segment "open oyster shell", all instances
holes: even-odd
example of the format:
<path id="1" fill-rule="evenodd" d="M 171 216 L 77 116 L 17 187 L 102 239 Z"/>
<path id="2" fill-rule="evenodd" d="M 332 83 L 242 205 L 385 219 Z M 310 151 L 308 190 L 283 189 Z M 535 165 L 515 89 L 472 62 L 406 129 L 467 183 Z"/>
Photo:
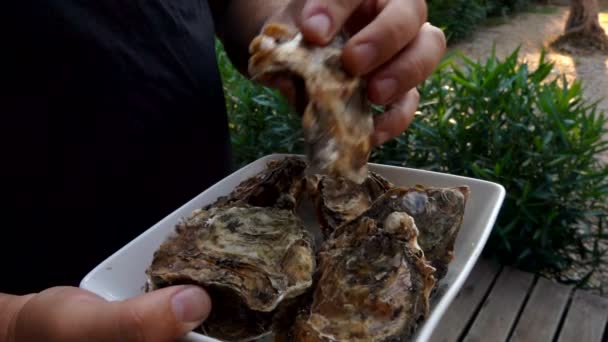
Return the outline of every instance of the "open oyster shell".
<path id="1" fill-rule="evenodd" d="M 412 188 L 395 187 L 393 183 L 370 171 L 368 176 L 362 184 L 357 184 L 340 177 L 332 177 L 317 175 L 307 177 L 308 191 L 313 200 L 321 228 L 326 238 L 343 224 L 352 220 L 370 209 L 376 199 L 396 211 L 403 211 L 413 216 L 420 232 L 418 240 L 427 258 L 437 270 L 436 276 L 439 281 L 446 275 L 449 263 L 453 260 L 454 244 L 460 230 L 464 216 L 465 208 L 469 195 L 469 187 L 441 188 L 427 188 L 420 186 Z"/>
<path id="2" fill-rule="evenodd" d="M 302 122 L 305 139 L 308 145 L 308 153 L 312 168 L 319 170 L 318 172 L 335 176 L 341 176 L 360 184 L 367 177 L 367 162 L 372 148 L 371 137 L 374 128 L 373 115 L 370 104 L 367 100 L 365 84 L 362 79 L 350 76 L 343 68 L 341 61 L 342 46 L 345 42 L 345 37 L 340 35 L 327 46 L 311 45 L 304 41 L 301 33 L 280 24 L 270 24 L 265 27 L 260 35 L 253 40 L 250 46 L 249 72 L 253 79 L 262 81 L 271 79 L 279 75 L 288 75 L 304 81 L 308 102 L 303 115 Z"/>
<path id="3" fill-rule="evenodd" d="M 369 172 L 365 180 L 361 185 L 342 177 L 331 177 L 320 175 L 311 176 L 307 178 L 308 193 L 310 195 L 316 210 L 317 217 L 323 233 L 326 238 L 339 226 L 354 219 L 369 209 L 373 202 L 380 196 L 395 186 L 378 174 L 373 172 Z"/>
<path id="4" fill-rule="evenodd" d="M 469 195 L 469 188 L 465 186 L 450 188 L 426 188 L 421 185 L 414 188 L 393 188 L 377 199 L 373 206 L 363 215 L 375 218 L 382 219 L 394 211 L 404 212 L 413 217 L 419 232 L 418 241 L 427 259 L 437 271 L 435 277 L 439 280 L 443 278 L 447 272 L 449 263 L 454 259 L 454 244 L 462 225 L 466 205 Z M 341 227 L 337 230 L 348 229 L 345 227 Z"/>
<path id="5" fill-rule="evenodd" d="M 307 314 L 299 316 L 288 336 L 281 336 L 276 340 L 283 341 L 311 342 L 324 341 L 391 341 L 404 340 L 413 333 L 419 321 L 428 315 L 430 293 L 435 284 L 434 269 L 426 260 L 417 242 L 418 231 L 412 217 L 403 212 L 391 211 L 374 203 L 375 214 L 364 215 L 353 221 L 344 225 L 342 229 L 335 232 L 319 254 L 319 280 L 315 287 L 312 303 Z"/>

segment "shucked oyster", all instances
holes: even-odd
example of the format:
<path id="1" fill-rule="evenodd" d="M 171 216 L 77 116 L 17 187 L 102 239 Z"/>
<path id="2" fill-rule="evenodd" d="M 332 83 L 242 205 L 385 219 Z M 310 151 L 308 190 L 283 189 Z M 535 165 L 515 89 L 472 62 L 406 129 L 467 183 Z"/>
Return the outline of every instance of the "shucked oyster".
<path id="1" fill-rule="evenodd" d="M 331 177 L 320 175 L 308 177 L 308 190 L 313 202 L 317 213 L 317 217 L 324 235 L 326 238 L 339 226 L 354 219 L 367 210 L 377 198 L 395 186 L 375 172 L 370 172 L 364 181 L 361 185 L 342 177 Z"/>
<path id="2" fill-rule="evenodd" d="M 295 32 L 284 26 L 273 24 L 264 28 L 262 34 L 255 38 L 250 45 L 250 54 L 249 71 L 253 79 L 261 80 L 270 79 L 279 74 L 293 76 L 304 81 L 308 102 L 301 121 L 308 146 L 308 153 L 312 168 L 333 176 L 341 176 L 360 184 L 367 177 L 367 163 L 372 148 L 371 137 L 374 127 L 373 116 L 370 105 L 367 100 L 364 80 L 346 74 L 341 63 L 342 46 L 345 42 L 345 37 L 339 36 L 328 46 L 315 46 L 304 41 L 301 33 Z"/>
<path id="3" fill-rule="evenodd" d="M 418 323 L 428 315 L 429 307 L 429 295 L 435 284 L 434 269 L 426 260 L 423 252 L 417 244 L 418 231 L 412 217 L 403 212 L 393 211 L 377 202 L 373 205 L 374 214 L 364 215 L 345 225 L 335 232 L 319 254 L 319 279 L 314 291 L 313 300 L 307 314 L 299 316 L 288 336 L 281 336 L 278 340 L 285 341 L 307 342 L 330 341 L 391 341 L 404 340 L 412 334 Z"/>
<path id="4" fill-rule="evenodd" d="M 364 215 L 382 220 L 392 212 L 404 212 L 413 217 L 419 232 L 418 241 L 426 257 L 437 271 L 435 277 L 439 280 L 443 278 L 447 272 L 449 264 L 453 258 L 454 244 L 461 227 L 464 216 L 465 208 L 469 195 L 469 188 L 465 186 L 452 188 L 426 188 L 419 186 L 411 189 L 399 188 L 393 188 L 380 197 Z"/>

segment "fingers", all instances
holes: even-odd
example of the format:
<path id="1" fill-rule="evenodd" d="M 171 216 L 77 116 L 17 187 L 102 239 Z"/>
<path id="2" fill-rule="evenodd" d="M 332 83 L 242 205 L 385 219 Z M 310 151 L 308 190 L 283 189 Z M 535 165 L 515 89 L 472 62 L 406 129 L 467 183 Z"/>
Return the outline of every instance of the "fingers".
<path id="1" fill-rule="evenodd" d="M 414 39 L 420 28 L 426 20 L 427 14 L 426 3 L 422 0 L 386 0 L 377 2 L 379 13 L 372 22 L 351 38 L 345 47 L 343 59 L 346 69 L 355 75 L 365 75 L 388 61 Z"/>
<path id="2" fill-rule="evenodd" d="M 369 84 L 369 97 L 372 102 L 381 105 L 385 105 L 394 101 L 397 97 L 413 88 L 425 80 L 434 70 L 439 63 L 446 49 L 446 45 L 445 38 L 442 31 L 428 23 L 423 25 L 418 35 L 411 44 L 404 49 L 390 61 L 376 70 L 370 75 Z"/>
<path id="3" fill-rule="evenodd" d="M 328 43 L 338 31 L 340 31 L 353 12 L 360 6 L 363 0 L 335 0 L 331 1 L 323 0 L 308 0 L 304 5 L 299 25 L 304 37 L 308 40 L 316 44 L 324 45 Z"/>
<path id="4" fill-rule="evenodd" d="M 26 303 L 35 296 L 34 294 L 18 296 L 16 295 L 9 295 L 2 293 L 0 296 L 0 313 L 0 327 L 3 327 L 7 329 L 0 329 L 0 341 L 6 341 L 8 342 L 17 341 L 15 334 L 16 325 L 18 314 Z"/>
<path id="5" fill-rule="evenodd" d="M 69 287 L 56 287 L 44 291 L 31 297 L 14 317 L 12 332 L 13 341 L 75 341 L 79 336 L 83 336 L 80 324 L 90 325 L 91 318 L 86 318 L 92 314 L 83 314 L 83 311 L 106 304 L 102 299 L 92 294 Z"/>
<path id="6" fill-rule="evenodd" d="M 374 145 L 381 145 L 399 135 L 408 128 L 411 123 L 412 122 L 419 103 L 420 96 L 416 89 L 412 89 L 401 98 L 393 104 L 387 112 L 375 118 L 375 131 L 372 137 L 372 141 Z"/>
<path id="7" fill-rule="evenodd" d="M 192 286 L 178 286 L 163 289 L 121 302 L 109 302 L 91 293 L 75 288 L 55 288 L 42 292 L 31 299 L 25 304 L 17 316 L 14 331 L 15 341 L 84 341 L 165 341 L 177 339 L 197 326 L 208 317 L 212 303 L 208 296 L 202 289 Z"/>
<path id="8" fill-rule="evenodd" d="M 347 33 L 351 35 L 355 34 L 361 30 L 371 22 L 373 21 L 377 14 L 377 0 L 364 0 L 360 6 L 355 10 L 345 24 L 344 28 Z"/>
<path id="9" fill-rule="evenodd" d="M 208 317 L 211 307 L 211 301 L 207 294 L 200 288 L 195 286 L 180 286 L 176 287 L 161 289 L 133 299 L 112 304 L 113 309 L 103 313 L 106 315 L 101 317 L 107 319 L 107 325 L 114 328 L 118 332 L 119 340 L 132 341 L 167 341 L 182 336 L 198 326 Z"/>

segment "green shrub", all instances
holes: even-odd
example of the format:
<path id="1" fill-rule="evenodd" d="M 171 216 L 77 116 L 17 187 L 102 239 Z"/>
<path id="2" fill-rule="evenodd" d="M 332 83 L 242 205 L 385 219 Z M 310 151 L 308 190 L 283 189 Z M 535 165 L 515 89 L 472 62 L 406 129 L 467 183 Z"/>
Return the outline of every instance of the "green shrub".
<path id="1" fill-rule="evenodd" d="M 485 2 L 488 16 L 502 16 L 507 15 L 511 13 L 525 10 L 531 2 L 530 0 L 487 0 Z"/>
<path id="2" fill-rule="evenodd" d="M 302 152 L 303 142 L 299 117 L 292 109 L 282 96 L 275 90 L 252 83 L 235 69 L 228 58 L 220 42 L 216 39 L 216 50 L 226 98 L 226 102 L 230 123 L 231 140 L 235 157 L 235 162 L 239 167 L 265 155 L 278 152 L 287 153 Z"/>
<path id="3" fill-rule="evenodd" d="M 487 8 L 482 1 L 478 0 L 427 0 L 428 8 L 428 21 L 434 25 L 443 29 L 446 36 L 449 42 L 457 41 L 469 36 L 487 16 Z"/>
<path id="4" fill-rule="evenodd" d="M 443 29 L 446 36 L 449 42 L 453 42 L 461 40 L 470 36 L 475 29 L 489 17 L 504 16 L 521 11 L 526 9 L 531 0 L 427 0 L 429 22 Z"/>
<path id="5" fill-rule="evenodd" d="M 530 70 L 527 64 L 518 64 L 518 50 L 501 62 L 494 55 L 484 63 L 478 63 L 463 57 L 464 67 L 446 61 L 432 77 L 419 88 L 423 99 L 418 118 L 409 130 L 397 139 L 377 149 L 373 156 L 373 161 L 450 173 L 493 181 L 501 184 L 507 189 L 507 196 L 486 250 L 504 263 L 512 264 L 529 271 L 556 271 L 568 268 L 573 260 L 572 253 L 583 255 L 591 230 L 581 228 L 596 216 L 606 214 L 600 206 L 608 202 L 608 168 L 599 164 L 597 154 L 608 149 L 608 143 L 602 140 L 607 120 L 603 113 L 597 111 L 596 104 L 584 101 L 580 82 L 570 84 L 564 79 L 548 79 L 553 67 L 542 56 L 537 70 Z"/>

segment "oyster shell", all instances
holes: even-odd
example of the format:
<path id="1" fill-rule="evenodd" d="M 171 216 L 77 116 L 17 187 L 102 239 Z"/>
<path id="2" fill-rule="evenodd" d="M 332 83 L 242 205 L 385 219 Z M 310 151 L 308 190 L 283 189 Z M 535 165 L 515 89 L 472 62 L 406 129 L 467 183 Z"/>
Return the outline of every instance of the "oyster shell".
<path id="1" fill-rule="evenodd" d="M 467 186 L 448 188 L 426 188 L 421 185 L 414 188 L 393 188 L 377 199 L 371 208 L 362 215 L 382 220 L 392 212 L 404 212 L 413 217 L 419 232 L 418 241 L 426 257 L 436 270 L 435 278 L 440 281 L 447 272 L 449 263 L 453 260 L 454 252 L 454 244 L 462 225 L 466 205 L 469 195 L 469 190 Z M 347 228 L 340 227 L 337 231 Z"/>
<path id="2" fill-rule="evenodd" d="M 453 260 L 454 244 L 460 230 L 469 193 L 468 187 L 445 188 L 427 188 L 420 186 L 409 189 L 397 187 L 377 174 L 370 172 L 363 184 L 359 185 L 342 178 L 319 176 L 307 177 L 308 190 L 313 200 L 321 228 L 326 238 L 341 225 L 352 220 L 369 209 L 374 201 L 381 200 L 386 205 L 392 206 L 393 210 L 403 211 L 413 216 L 420 232 L 418 240 L 427 258 L 437 270 L 436 276 L 439 281 L 446 275 L 449 263 Z M 387 197 L 380 197 L 390 191 L 395 198 Z"/>
<path id="3" fill-rule="evenodd" d="M 367 210 L 377 198 L 395 186 L 378 174 L 370 171 L 363 184 L 358 184 L 342 177 L 330 177 L 321 175 L 317 175 L 308 177 L 308 191 L 314 204 L 318 220 L 325 238 L 328 238 L 331 233 L 339 226 L 354 219 Z"/>
<path id="4" fill-rule="evenodd" d="M 393 341 L 405 339 L 413 333 L 419 321 L 428 315 L 430 293 L 435 284 L 434 269 L 424 258 L 424 254 L 417 242 L 418 231 L 412 217 L 403 212 L 391 211 L 387 208 L 382 209 L 377 201 L 373 207 L 375 215 L 364 215 L 346 224 L 329 239 L 319 255 L 319 280 L 315 287 L 312 303 L 307 315 L 299 316 L 288 336 L 282 336 L 277 340 L 284 341 L 310 342 L 321 341 Z"/>
<path id="5" fill-rule="evenodd" d="M 304 190 L 305 182 L 305 171 L 308 165 L 305 161 L 298 157 L 286 157 L 281 159 L 269 161 L 264 170 L 240 183 L 231 193 L 226 196 L 219 197 L 215 202 L 205 207 L 207 209 L 214 207 L 229 205 L 237 203 L 245 203 L 249 205 L 261 207 L 273 207 L 285 209 L 294 209 L 298 204 Z"/>
<path id="6" fill-rule="evenodd" d="M 308 155 L 312 167 L 321 173 L 344 177 L 359 184 L 363 182 L 367 175 L 367 163 L 372 147 L 371 137 L 374 128 L 373 115 L 370 104 L 367 100 L 365 83 L 362 79 L 350 76 L 343 68 L 341 61 L 342 47 L 346 40 L 344 35 L 338 35 L 328 46 L 315 46 L 304 41 L 302 34 L 280 24 L 269 24 L 250 44 L 249 72 L 253 79 L 265 81 L 279 74 L 292 76 L 304 81 L 308 101 L 302 117 L 302 125 L 308 148 Z"/>
<path id="7" fill-rule="evenodd" d="M 208 210 L 198 210 L 190 217 L 178 225 L 175 234 L 167 239 L 155 253 L 152 263 L 147 271 L 149 290 L 176 284 L 198 284 L 209 290 L 214 297 L 214 301 L 221 302 L 203 326 L 204 331 L 211 336 L 227 340 L 246 340 L 268 333 L 271 327 L 272 313 L 283 300 L 295 297 L 303 293 L 311 286 L 315 263 L 312 238 L 302 225 L 299 218 L 290 210 L 245 206 L 218 207 Z"/>

